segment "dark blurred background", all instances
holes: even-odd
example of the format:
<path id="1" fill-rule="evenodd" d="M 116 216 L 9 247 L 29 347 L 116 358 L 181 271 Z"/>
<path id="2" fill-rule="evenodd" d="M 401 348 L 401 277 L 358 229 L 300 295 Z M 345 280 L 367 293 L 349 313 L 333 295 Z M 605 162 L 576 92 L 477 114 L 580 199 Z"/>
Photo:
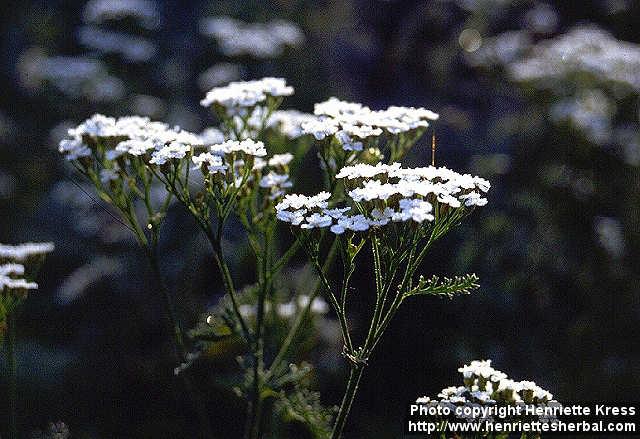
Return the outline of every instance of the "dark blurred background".
<path id="1" fill-rule="evenodd" d="M 371 362 L 353 411 L 347 437 L 400 438 L 406 403 L 459 382 L 457 367 L 474 359 L 488 358 L 514 379 L 533 379 L 562 402 L 633 401 L 640 390 L 639 298 L 640 178 L 640 3 L 632 0 L 537 1 L 479 0 L 379 1 L 137 1 L 137 14 L 122 17 L 107 13 L 128 1 L 49 1 L 3 3 L 0 87 L 0 242 L 53 241 L 57 247 L 40 274 L 41 290 L 29 298 L 20 317 L 19 364 L 21 427 L 25 433 L 63 419 L 77 438 L 191 438 L 198 429 L 193 414 L 172 374 L 168 337 L 157 295 L 149 287 L 149 270 L 131 235 L 91 195 L 90 187 L 68 168 L 55 149 L 67 129 L 97 111 L 110 115 L 141 114 L 199 132 L 214 121 L 198 103 L 208 88 L 233 80 L 284 76 L 297 90 L 282 106 L 312 112 L 314 103 L 332 96 L 363 103 L 375 109 L 393 105 L 423 106 L 439 113 L 437 164 L 483 176 L 492 182 L 488 206 L 476 212 L 466 224 L 438 243 L 424 271 L 444 275 L 477 272 L 483 285 L 477 293 L 450 301 L 416 298 L 402 309 Z M 179 206 L 174 206 L 163 231 L 163 264 L 187 326 L 193 325 L 207 306 L 215 305 L 222 292 L 205 239 Z M 286 44 L 269 46 L 259 34 L 244 48 L 230 47 L 206 33 L 205 18 L 224 16 L 256 24 L 284 20 L 298 27 Z M 209 382 L 208 405 L 220 437 L 237 437 L 243 405 L 231 392 Z M 333 351 L 317 357 L 316 387 L 327 405 L 338 403 L 343 390 L 344 361 Z M 429 159 L 428 139 L 423 139 L 408 162 L 422 165 Z M 235 275 L 243 280 L 242 242 L 232 235 L 226 245 L 237 246 Z M 361 278 L 358 301 L 367 304 L 368 278 Z M 547 40 L 559 42 L 555 51 Z"/>

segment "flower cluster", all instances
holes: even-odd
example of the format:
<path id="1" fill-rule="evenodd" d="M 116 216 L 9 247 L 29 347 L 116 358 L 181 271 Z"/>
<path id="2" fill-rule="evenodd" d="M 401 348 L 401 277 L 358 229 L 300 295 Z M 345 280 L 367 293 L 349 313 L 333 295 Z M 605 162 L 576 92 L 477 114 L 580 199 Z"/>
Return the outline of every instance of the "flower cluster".
<path id="1" fill-rule="evenodd" d="M 288 172 L 289 163 L 293 160 L 293 155 L 289 153 L 281 154 L 276 154 L 267 159 L 267 152 L 263 142 L 247 139 L 241 141 L 229 140 L 219 144 L 210 145 L 209 150 L 193 156 L 192 160 L 196 169 L 200 169 L 204 175 L 220 174 L 224 176 L 223 181 L 225 185 L 230 183 L 236 187 L 239 187 L 246 182 L 256 182 L 260 188 L 265 189 L 269 192 L 269 198 L 273 200 L 282 196 L 287 188 L 292 186 Z M 252 173 L 248 177 L 244 176 L 246 170 Z"/>
<path id="2" fill-rule="evenodd" d="M 278 316 L 285 319 L 293 317 L 304 308 L 308 306 L 311 299 L 308 295 L 303 294 L 295 299 L 282 303 L 275 304 L 275 311 Z M 315 315 L 323 315 L 329 313 L 329 306 L 325 300 L 321 297 L 315 297 L 311 303 L 309 309 L 310 312 Z M 242 304 L 239 308 L 243 317 L 255 317 L 257 310 L 254 305 L 246 304 Z M 265 312 L 270 312 L 272 308 L 271 302 L 265 302 Z"/>
<path id="3" fill-rule="evenodd" d="M 217 105 L 225 109 L 228 115 L 243 115 L 247 109 L 262 103 L 266 103 L 269 97 L 278 97 L 289 96 L 293 94 L 293 87 L 287 85 L 285 80 L 281 78 L 266 77 L 258 80 L 239 82 L 232 82 L 223 87 L 217 87 L 210 90 L 200 102 L 202 106 L 208 107 Z"/>
<path id="4" fill-rule="evenodd" d="M 43 260 L 45 255 L 53 251 L 54 247 L 53 243 L 28 243 L 14 245 L 0 244 L 0 341 L 6 329 L 8 318 L 26 297 L 28 292 L 38 288 L 38 284 L 32 281 L 33 277 Z"/>
<path id="5" fill-rule="evenodd" d="M 312 123 L 318 120 L 318 117 L 311 114 L 301 112 L 297 110 L 278 110 L 273 112 L 265 124 L 277 130 L 289 139 L 295 139 L 305 135 L 303 124 Z"/>
<path id="6" fill-rule="evenodd" d="M 444 388 L 437 396 L 437 400 L 426 396 L 416 399 L 417 403 L 450 408 L 451 412 L 455 414 L 455 407 L 462 406 L 513 406 L 521 404 L 543 406 L 560 405 L 553 398 L 552 394 L 538 386 L 533 381 L 516 381 L 509 379 L 507 375 L 491 366 L 491 360 L 476 360 L 458 369 L 463 378 L 463 385 Z M 477 417 L 473 420 L 478 421 Z"/>
<path id="7" fill-rule="evenodd" d="M 125 93 L 125 85 L 122 80 L 110 74 L 106 64 L 99 60 L 80 56 L 48 56 L 39 49 L 31 49 L 24 52 L 20 57 L 17 68 L 21 84 L 28 89 L 35 90 L 46 84 L 66 95 L 72 97 L 84 96 L 92 102 L 112 102 L 121 99 Z"/>
<path id="8" fill-rule="evenodd" d="M 435 206 L 440 210 L 445 208 L 460 209 L 486 205 L 487 201 L 483 196 L 490 189 L 490 183 L 484 179 L 466 174 L 462 175 L 443 167 L 404 168 L 398 163 L 387 165 L 381 163 L 374 165 L 359 164 L 343 168 L 336 177 L 344 180 L 350 205 L 336 208 L 329 208 L 330 193 L 323 192 L 313 197 L 307 197 L 295 194 L 286 196 L 276 207 L 278 219 L 306 229 L 330 227 L 332 233 L 341 234 L 347 230 L 356 231 L 365 231 L 372 227 L 384 226 L 391 222 L 401 222 L 412 221 L 418 223 L 434 220 Z"/>
<path id="9" fill-rule="evenodd" d="M 16 245 L 12 245 L 0 244 L 0 262 L 6 261 L 25 262 L 39 258 L 53 251 L 54 249 L 54 244 L 50 242 L 36 243 L 29 242 Z"/>
<path id="10" fill-rule="evenodd" d="M 210 37 L 215 38 L 224 54 L 233 57 L 248 55 L 258 59 L 280 57 L 286 46 L 295 47 L 301 45 L 304 41 L 304 35 L 298 26 L 285 20 L 276 20 L 266 23 L 247 23 L 225 16 L 204 19 L 201 23 L 201 33 Z"/>
<path id="11" fill-rule="evenodd" d="M 115 160 L 122 155 L 137 156 L 149 155 L 152 160 L 148 161 L 153 164 L 162 164 L 173 158 L 183 158 L 193 145 L 203 145 L 202 139 L 197 135 L 175 128 L 171 128 L 164 123 L 152 121 L 147 117 L 130 116 L 114 118 L 96 114 L 76 127 L 69 130 L 70 139 L 64 139 L 60 142 L 59 151 L 72 161 L 85 157 L 90 157 L 100 144 L 106 144 L 113 147 L 104 153 L 107 160 Z"/>
<path id="12" fill-rule="evenodd" d="M 124 60 L 131 62 L 146 62 L 158 54 L 159 48 L 156 44 L 148 39 L 127 33 L 101 29 L 95 26 L 82 26 L 78 31 L 78 39 L 81 45 L 98 52 L 102 54 L 116 54 L 121 55 Z"/>
<path id="13" fill-rule="evenodd" d="M 556 38 L 541 42 L 534 47 L 530 56 L 509 66 L 510 75 L 517 81 L 536 81 L 542 84 L 551 84 L 550 80 L 564 77 L 572 73 L 587 73 L 601 80 L 625 84 L 636 91 L 640 91 L 640 78 L 637 73 L 640 68 L 640 47 L 635 44 L 617 40 L 609 33 L 592 25 L 575 27 L 567 33 Z"/>
<path id="14" fill-rule="evenodd" d="M 367 139 L 380 136 L 384 132 L 394 135 L 428 127 L 430 121 L 438 120 L 438 115 L 432 111 L 420 108 L 392 106 L 384 110 L 375 111 L 358 103 L 346 102 L 333 97 L 326 101 L 315 105 L 314 113 L 318 118 L 301 124 L 304 133 L 312 135 L 318 140 L 322 140 L 333 135 L 346 151 L 363 151 L 363 142 Z"/>
<path id="15" fill-rule="evenodd" d="M 24 275 L 25 271 L 25 267 L 23 265 L 14 263 L 8 263 L 0 265 L 0 291 L 3 291 L 5 288 L 9 290 L 20 291 L 33 290 L 38 288 L 38 285 L 34 282 L 30 282 L 23 278 L 19 277 Z"/>
<path id="16" fill-rule="evenodd" d="M 158 28 L 160 24 L 161 20 L 158 8 L 155 2 L 148 0 L 90 0 L 85 6 L 83 12 L 83 21 L 87 23 L 101 24 L 110 20 L 119 20 L 130 17 L 136 19 L 139 24 L 145 28 L 151 30 Z"/>

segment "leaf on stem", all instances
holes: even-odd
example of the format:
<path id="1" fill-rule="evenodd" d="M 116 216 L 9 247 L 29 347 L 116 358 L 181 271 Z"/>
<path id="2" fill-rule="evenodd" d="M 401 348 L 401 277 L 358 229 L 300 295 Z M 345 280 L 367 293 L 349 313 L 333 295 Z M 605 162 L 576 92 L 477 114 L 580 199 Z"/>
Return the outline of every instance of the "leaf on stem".
<path id="1" fill-rule="evenodd" d="M 445 277 L 442 279 L 435 275 L 428 279 L 421 276 L 416 287 L 403 295 L 403 299 L 411 296 L 420 295 L 430 295 L 451 298 L 457 295 L 468 294 L 479 287 L 478 283 L 479 279 L 475 274 L 465 274 L 467 275 L 457 276 L 450 278 Z"/>

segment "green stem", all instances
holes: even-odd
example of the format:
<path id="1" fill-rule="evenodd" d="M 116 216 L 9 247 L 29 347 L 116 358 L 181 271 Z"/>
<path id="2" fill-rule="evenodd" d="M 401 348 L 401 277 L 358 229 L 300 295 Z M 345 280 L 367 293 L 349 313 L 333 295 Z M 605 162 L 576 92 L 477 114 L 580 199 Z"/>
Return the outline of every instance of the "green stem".
<path id="1" fill-rule="evenodd" d="M 239 310 L 239 305 L 236 298 L 235 289 L 229 268 L 225 260 L 219 240 L 210 238 L 210 240 L 214 250 L 214 258 L 222 276 L 226 293 L 230 296 L 234 313 L 239 321 L 243 335 L 247 343 L 251 343 L 251 334 L 247 325 Z"/>
<path id="2" fill-rule="evenodd" d="M 260 378 L 264 362 L 264 335 L 263 337 L 265 303 L 267 295 L 270 290 L 270 272 L 271 268 L 270 259 L 270 246 L 272 235 L 272 228 L 268 227 L 264 234 L 264 246 L 262 266 L 261 286 L 259 294 L 255 336 L 254 353 L 253 376 L 253 400 L 249 407 L 249 429 L 245 433 L 248 438 L 255 439 L 259 438 L 259 430 L 262 407 L 261 388 L 262 386 Z"/>
<path id="3" fill-rule="evenodd" d="M 297 316 L 277 354 L 271 365 L 267 374 L 267 379 L 269 379 L 278 369 L 288 354 L 293 342 L 296 338 L 301 328 L 309 313 L 312 303 L 321 291 L 321 283 L 319 278 L 311 289 L 312 292 L 306 305 L 302 311 Z M 323 270 L 327 270 L 333 262 L 338 248 L 338 240 L 335 238 L 323 265 Z"/>
<path id="4" fill-rule="evenodd" d="M 14 314 L 9 314 L 7 320 L 7 329 L 6 352 L 8 367 L 8 434 L 9 439 L 18 439 L 17 420 L 17 379 L 16 344 L 16 320 Z"/>
<path id="5" fill-rule="evenodd" d="M 353 403 L 361 379 L 364 371 L 364 364 L 354 364 L 351 368 L 344 396 L 341 403 L 332 432 L 331 439 L 340 439 Z"/>

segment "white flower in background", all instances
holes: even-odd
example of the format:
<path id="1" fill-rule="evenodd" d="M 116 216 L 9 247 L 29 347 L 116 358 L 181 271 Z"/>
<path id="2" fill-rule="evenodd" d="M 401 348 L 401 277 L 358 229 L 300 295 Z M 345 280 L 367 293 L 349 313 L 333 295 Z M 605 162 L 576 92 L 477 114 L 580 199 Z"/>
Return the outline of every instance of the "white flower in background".
<path id="1" fill-rule="evenodd" d="M 224 134 L 218 128 L 209 127 L 204 130 L 200 133 L 199 138 L 203 145 L 206 146 L 223 143 L 225 139 L 224 138 Z"/>
<path id="2" fill-rule="evenodd" d="M 268 162 L 268 165 L 272 167 L 282 166 L 282 167 L 286 166 L 293 160 L 294 156 L 290 153 L 285 153 L 281 154 L 276 154 L 271 157 Z"/>
<path id="3" fill-rule="evenodd" d="M 62 93 L 71 97 L 78 97 L 83 96 L 92 102 L 112 102 L 121 99 L 125 93 L 125 86 L 123 81 L 109 74 L 106 64 L 99 60 L 85 57 L 59 56 L 48 57 L 40 48 L 32 48 L 21 54 L 18 61 L 17 68 L 18 75 L 21 85 L 30 90 L 36 90 L 44 84 L 49 84 Z"/>
<path id="4" fill-rule="evenodd" d="M 506 65 L 516 60 L 525 54 L 532 44 L 532 38 L 527 31 L 507 31 L 492 37 L 484 38 L 482 45 L 478 50 L 464 53 L 465 58 L 468 63 L 473 66 L 485 66 L 490 67 L 496 65 Z"/>
<path id="5" fill-rule="evenodd" d="M 277 313 L 280 317 L 289 318 L 293 316 L 309 305 L 310 297 L 305 294 L 298 296 L 297 300 L 293 300 L 285 303 L 278 304 L 276 308 Z M 319 296 L 313 299 L 310 305 L 309 310 L 312 314 L 321 315 L 327 314 L 329 310 L 329 306 L 325 300 Z"/>
<path id="6" fill-rule="evenodd" d="M 597 144 L 606 143 L 612 136 L 612 123 L 615 111 L 615 102 L 612 102 L 603 91 L 596 89 L 581 90 L 575 97 L 563 99 L 553 104 L 550 111 L 551 119 L 556 122 L 569 121 L 571 125 L 584 133 L 589 140 Z"/>
<path id="7" fill-rule="evenodd" d="M 306 122 L 314 122 L 318 120 L 317 116 L 295 110 L 276 110 L 271 116 L 267 122 L 267 126 L 276 128 L 286 137 L 290 139 L 295 139 L 300 137 L 306 133 L 302 127 Z"/>
<path id="8" fill-rule="evenodd" d="M 640 91 L 640 77 L 637 73 L 640 69 L 640 46 L 633 43 L 618 40 L 609 33 L 593 25 L 574 27 L 567 33 L 554 38 L 542 41 L 533 47 L 530 54 L 523 59 L 508 66 L 509 73 L 515 81 L 533 81 L 538 85 L 544 88 L 557 84 L 557 80 L 563 78 L 572 73 L 580 73 L 593 75 L 600 80 L 624 84 L 636 91 Z"/>
<path id="9" fill-rule="evenodd" d="M 266 101 L 268 96 L 278 97 L 285 96 L 289 96 L 293 94 L 293 87 L 286 85 L 286 81 L 281 78 L 266 77 L 259 80 L 240 82 L 231 82 L 227 86 L 214 88 L 209 91 L 204 99 L 200 102 L 202 106 L 208 107 L 214 104 L 220 105 L 226 109 L 230 114 L 237 114 L 243 109 L 253 107 Z"/>
<path id="10" fill-rule="evenodd" d="M 315 314 L 325 314 L 329 312 L 329 306 L 325 300 L 321 296 L 315 297 L 311 303 L 310 311 Z M 306 307 L 309 303 L 310 297 L 303 294 L 298 297 L 297 302 L 299 307 L 302 308 Z"/>
<path id="11" fill-rule="evenodd" d="M 121 55 L 124 60 L 131 62 L 147 62 L 157 55 L 159 50 L 157 45 L 148 39 L 126 33 L 122 33 L 109 30 L 103 30 L 93 26 L 82 26 L 78 32 L 78 39 L 80 44 L 84 46 L 104 54 L 116 54 Z"/>
<path id="12" fill-rule="evenodd" d="M 149 30 L 157 29 L 161 23 L 160 13 L 156 2 L 149 0 L 90 0 L 85 5 L 82 17 L 84 22 L 89 23 L 101 24 L 109 20 L 121 20 L 130 17 L 136 19 L 141 26 Z"/>
<path id="13" fill-rule="evenodd" d="M 260 59 L 277 57 L 281 55 L 286 47 L 297 47 L 305 41 L 304 35 L 300 28 L 293 23 L 283 20 L 276 20 L 265 23 L 248 23 L 224 16 L 203 19 L 200 24 L 201 33 L 215 39 L 219 45 L 221 50 L 225 55 L 233 57 L 247 55 Z"/>
<path id="14" fill-rule="evenodd" d="M 200 74 L 197 80 L 199 88 L 204 91 L 208 90 L 214 87 L 234 81 L 236 81 L 242 77 L 243 77 L 243 68 L 241 65 L 227 62 L 222 62 L 212 66 Z"/>
<path id="15" fill-rule="evenodd" d="M 291 188 L 292 184 L 289 179 L 289 175 L 285 174 L 279 174 L 273 171 L 263 176 L 258 185 L 263 188 Z"/>
<path id="16" fill-rule="evenodd" d="M 602 248 L 613 258 L 619 258 L 623 256 L 625 251 L 625 246 L 624 227 L 618 219 L 610 217 L 597 217 L 594 221 L 594 229 L 597 241 Z"/>
<path id="17" fill-rule="evenodd" d="M 53 252 L 55 247 L 53 243 L 49 242 L 35 243 L 32 242 L 22 243 L 23 244 L 14 245 L 0 244 L 0 260 L 7 260 L 21 262 L 31 258 L 41 256 Z"/>

